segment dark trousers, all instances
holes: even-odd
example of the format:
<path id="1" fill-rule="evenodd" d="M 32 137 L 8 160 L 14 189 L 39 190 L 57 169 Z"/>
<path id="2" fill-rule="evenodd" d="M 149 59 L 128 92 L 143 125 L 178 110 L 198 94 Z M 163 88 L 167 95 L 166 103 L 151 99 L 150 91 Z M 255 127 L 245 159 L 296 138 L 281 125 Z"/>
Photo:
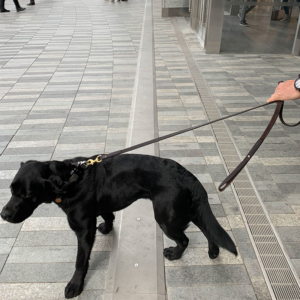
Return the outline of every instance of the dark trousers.
<path id="1" fill-rule="evenodd" d="M 254 7 L 255 9 L 255 6 L 243 5 L 245 6 L 241 6 L 240 19 L 241 21 L 245 21 L 246 14 L 250 12 Z M 252 2 L 257 0 L 243 0 L 246 1 L 250 1 Z"/>
<path id="2" fill-rule="evenodd" d="M 285 6 L 283 7 L 286 15 L 289 15 L 289 7 Z M 288 0 L 284 0 L 281 2 L 288 2 Z M 295 0 L 298 2 L 300 2 L 300 0 Z"/>
<path id="3" fill-rule="evenodd" d="M 6 0 L 0 0 L 0 9 L 4 9 L 6 7 L 4 5 L 5 1 Z M 20 4 L 19 4 L 18 0 L 13 0 L 15 5 L 17 9 L 20 8 Z"/>

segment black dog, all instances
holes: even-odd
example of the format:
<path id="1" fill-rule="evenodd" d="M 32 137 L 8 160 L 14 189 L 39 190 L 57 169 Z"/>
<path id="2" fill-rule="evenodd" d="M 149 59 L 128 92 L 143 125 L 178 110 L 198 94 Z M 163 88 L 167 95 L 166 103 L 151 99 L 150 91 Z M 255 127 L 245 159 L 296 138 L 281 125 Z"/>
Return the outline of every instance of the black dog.
<path id="1" fill-rule="evenodd" d="M 78 241 L 78 249 L 75 273 L 65 289 L 65 298 L 72 298 L 82 293 L 84 281 L 88 268 L 88 262 L 94 241 L 96 230 L 96 217 L 100 215 L 106 221 L 98 226 L 98 230 L 105 235 L 113 229 L 114 212 L 125 208 L 140 198 L 147 198 L 152 201 L 156 221 L 167 236 L 176 242 L 177 246 L 164 249 L 164 256 L 170 260 L 179 259 L 188 245 L 189 240 L 184 233 L 190 221 L 199 227 L 208 240 L 209 252 L 209 257 L 213 259 L 218 256 L 220 246 L 237 255 L 236 247 L 226 231 L 219 225 L 210 208 L 206 191 L 196 177 L 179 164 L 169 159 L 165 159 L 152 156 L 133 154 L 127 154 L 104 160 L 83 170 L 76 181 L 70 180 L 70 174 L 74 169 L 74 162 L 88 160 L 82 157 L 61 161 L 49 161 L 45 162 L 31 161 L 22 164 L 11 185 L 12 196 L 10 200 L 1 212 L 1 217 L 8 222 L 17 223 L 21 222 L 28 218 L 41 203 L 49 203 L 54 202 L 66 213 L 70 227 L 76 234 Z"/>

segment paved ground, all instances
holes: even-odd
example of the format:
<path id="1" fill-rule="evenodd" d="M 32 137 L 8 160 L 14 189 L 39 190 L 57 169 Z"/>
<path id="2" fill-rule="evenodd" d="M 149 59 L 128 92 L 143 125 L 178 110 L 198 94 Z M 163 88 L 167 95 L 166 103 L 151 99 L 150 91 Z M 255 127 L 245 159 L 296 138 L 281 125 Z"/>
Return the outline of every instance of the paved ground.
<path id="1" fill-rule="evenodd" d="M 0 14 L 0 206 L 4 205 L 9 197 L 9 185 L 20 163 L 29 159 L 48 160 L 113 151 L 125 147 L 143 19 L 145 1 L 131 0 L 127 3 L 112 3 L 102 0 L 88 1 L 75 0 L 71 1 L 41 1 L 23 13 L 16 13 L 12 4 L 8 2 L 6 6 L 13 10 L 8 14 Z M 168 299 L 271 299 L 270 294 L 245 224 L 245 219 L 234 189 L 219 193 L 216 186 L 226 177 L 225 160 L 220 151 L 221 143 L 214 128 L 206 127 L 160 143 L 160 156 L 174 159 L 194 173 L 207 189 L 214 214 L 236 242 L 240 255 L 236 258 L 222 250 L 219 259 L 212 261 L 207 256 L 207 243 L 201 232 L 191 225 L 187 231 L 191 243 L 181 260 L 173 262 L 165 261 L 165 270 Z M 23 294 L 25 299 L 63 299 L 64 287 L 72 275 L 76 253 L 76 241 L 62 213 L 53 205 L 43 205 L 30 219 L 19 225 L 13 225 L 0 221 L 0 299 L 20 299 Z M 220 111 L 224 115 L 264 103 L 275 87 L 278 80 L 294 79 L 300 70 L 300 59 L 287 55 L 205 55 L 185 19 L 177 19 L 177 23 Z M 283 127 L 279 122 L 248 167 L 255 187 L 272 221 L 296 270 L 300 275 L 300 187 L 299 129 Z M 207 120 L 209 116 L 199 95 L 171 19 L 161 19 L 161 0 L 154 0 L 154 15 L 156 78 L 159 134 L 163 135 Z M 273 108 L 267 107 L 225 122 L 241 156 L 246 154 L 266 126 Z M 97 235 L 85 289 L 80 299 L 100 299 L 105 289 L 105 277 L 113 238 Z M 285 116 L 288 122 L 298 121 L 298 101 L 286 104 Z M 165 237 L 166 246 L 173 243 Z"/>
<path id="2" fill-rule="evenodd" d="M 38 1 L 36 6 L 27 8 L 24 13 L 16 13 L 11 1 L 7 1 L 7 7 L 13 10 L 8 14 L 0 14 L 0 115 L 0 200 L 3 207 L 9 196 L 9 185 L 21 161 L 32 159 L 42 160 L 59 159 L 81 155 L 87 156 L 105 151 L 109 152 L 125 146 L 136 69 L 137 57 L 141 34 L 144 9 L 144 1 L 134 1 L 114 5 L 108 1 L 75 1 Z M 19 299 L 25 291 L 25 299 L 62 299 L 65 286 L 73 274 L 77 247 L 76 238 L 68 226 L 64 214 L 54 205 L 44 205 L 37 210 L 33 217 L 22 225 L 13 225 L 0 221 L 0 256 L 1 278 L 0 299 Z M 105 278 L 111 246 L 111 237 L 97 235 L 97 240 L 93 250 L 88 282 L 80 299 L 99 299 L 105 287 Z"/>

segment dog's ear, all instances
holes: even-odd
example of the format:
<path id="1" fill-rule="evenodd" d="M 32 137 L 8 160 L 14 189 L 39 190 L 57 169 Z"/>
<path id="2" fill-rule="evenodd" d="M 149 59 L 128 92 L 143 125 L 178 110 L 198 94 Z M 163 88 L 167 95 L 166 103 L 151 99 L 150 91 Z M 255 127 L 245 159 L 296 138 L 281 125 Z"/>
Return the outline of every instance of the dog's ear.
<path id="1" fill-rule="evenodd" d="M 52 174 L 54 174 L 62 178 L 65 178 L 65 176 L 68 176 L 70 172 L 65 163 L 58 161 L 51 161 L 49 165 L 49 169 L 51 170 Z"/>
<path id="2" fill-rule="evenodd" d="M 56 178 L 53 177 L 55 176 L 52 176 L 48 179 L 50 180 L 44 180 L 43 182 L 44 190 L 49 194 L 54 194 L 58 195 L 62 193 L 62 189 L 64 185 L 64 183 Z"/>
<path id="3" fill-rule="evenodd" d="M 50 170 L 55 174 L 56 174 L 60 173 L 60 169 L 62 169 L 58 167 L 60 166 L 56 163 L 55 162 L 51 163 L 49 165 Z"/>
<path id="4" fill-rule="evenodd" d="M 21 162 L 20 167 L 21 167 L 26 164 L 23 162 Z"/>
<path id="5" fill-rule="evenodd" d="M 50 176 L 44 181 L 44 186 L 48 193 L 62 194 L 64 189 L 68 183 L 68 180 L 70 176 L 70 171 L 66 165 L 65 163 L 58 161 L 53 161 L 49 163 L 49 168 L 51 172 Z"/>

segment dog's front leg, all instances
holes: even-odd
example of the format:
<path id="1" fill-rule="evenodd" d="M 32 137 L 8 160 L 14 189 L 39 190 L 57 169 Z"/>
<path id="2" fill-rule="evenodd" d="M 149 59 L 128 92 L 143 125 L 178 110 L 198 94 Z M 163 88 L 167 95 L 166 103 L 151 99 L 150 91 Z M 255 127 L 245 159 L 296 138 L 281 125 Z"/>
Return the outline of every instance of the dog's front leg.
<path id="1" fill-rule="evenodd" d="M 74 223 L 71 224 L 70 219 L 69 222 L 71 227 L 75 232 L 77 236 L 78 244 L 77 256 L 76 263 L 76 269 L 73 276 L 71 280 L 68 284 L 65 289 L 65 298 L 72 298 L 77 296 L 81 293 L 83 289 L 84 281 L 86 274 L 88 270 L 89 263 L 88 263 L 95 238 L 96 228 L 96 218 L 94 222 L 86 222 L 90 224 L 86 228 L 82 228 L 83 224 L 80 224 L 80 230 L 73 228 L 76 227 Z"/>

